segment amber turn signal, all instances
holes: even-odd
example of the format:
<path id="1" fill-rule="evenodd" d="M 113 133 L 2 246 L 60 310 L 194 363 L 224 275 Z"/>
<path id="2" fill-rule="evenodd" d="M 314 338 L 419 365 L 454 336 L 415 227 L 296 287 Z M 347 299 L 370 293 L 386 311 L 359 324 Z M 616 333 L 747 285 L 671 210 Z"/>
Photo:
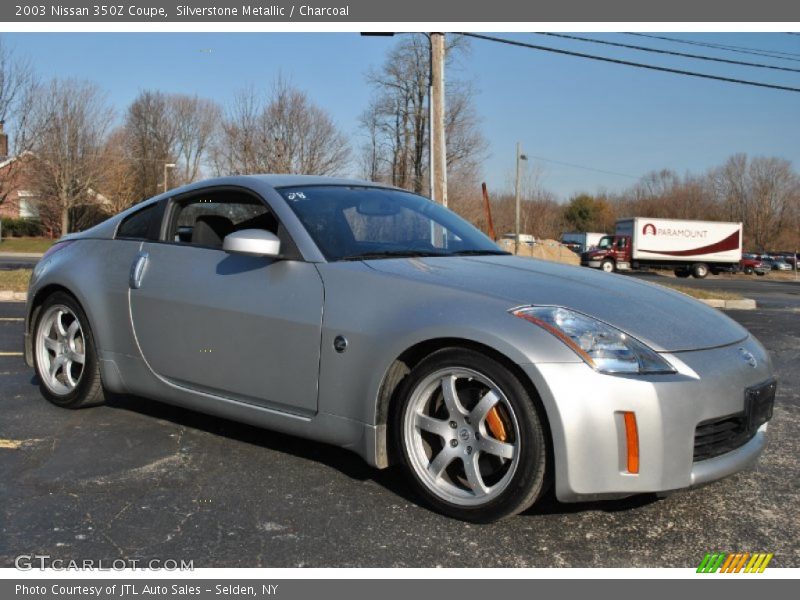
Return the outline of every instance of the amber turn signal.
<path id="1" fill-rule="evenodd" d="M 636 419 L 634 412 L 623 412 L 624 419 L 627 451 L 627 472 L 634 474 L 639 474 L 639 448 L 638 431 Z"/>

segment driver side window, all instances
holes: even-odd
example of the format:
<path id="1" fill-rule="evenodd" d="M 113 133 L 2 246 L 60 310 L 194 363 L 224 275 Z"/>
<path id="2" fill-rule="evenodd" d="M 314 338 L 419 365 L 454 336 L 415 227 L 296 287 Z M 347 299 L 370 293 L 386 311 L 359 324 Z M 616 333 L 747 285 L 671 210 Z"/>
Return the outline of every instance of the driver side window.
<path id="1" fill-rule="evenodd" d="M 166 238 L 171 242 L 215 249 L 222 249 L 224 238 L 233 232 L 248 229 L 263 229 L 278 234 L 279 223 L 267 206 L 257 198 L 245 193 L 225 191 L 212 191 L 190 197 L 176 202 L 176 210 L 171 219 L 171 225 Z"/>

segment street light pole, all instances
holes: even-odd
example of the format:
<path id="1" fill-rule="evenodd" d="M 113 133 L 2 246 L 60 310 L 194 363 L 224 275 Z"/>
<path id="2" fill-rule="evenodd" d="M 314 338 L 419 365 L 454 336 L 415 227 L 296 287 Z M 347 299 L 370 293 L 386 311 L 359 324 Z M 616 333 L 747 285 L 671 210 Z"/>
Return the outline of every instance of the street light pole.
<path id="1" fill-rule="evenodd" d="M 164 169 L 163 190 L 165 194 L 168 189 L 168 170 L 176 167 L 176 163 L 164 163 Z"/>

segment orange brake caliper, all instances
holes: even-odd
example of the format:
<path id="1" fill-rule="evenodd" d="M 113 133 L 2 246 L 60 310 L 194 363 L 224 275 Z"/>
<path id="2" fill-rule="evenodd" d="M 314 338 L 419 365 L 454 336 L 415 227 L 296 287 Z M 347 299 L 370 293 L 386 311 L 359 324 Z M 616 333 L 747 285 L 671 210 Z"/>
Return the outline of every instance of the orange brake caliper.
<path id="1" fill-rule="evenodd" d="M 493 437 L 500 441 L 506 441 L 507 435 L 505 426 L 499 414 L 496 406 L 490 409 L 486 417 L 486 424 Z"/>

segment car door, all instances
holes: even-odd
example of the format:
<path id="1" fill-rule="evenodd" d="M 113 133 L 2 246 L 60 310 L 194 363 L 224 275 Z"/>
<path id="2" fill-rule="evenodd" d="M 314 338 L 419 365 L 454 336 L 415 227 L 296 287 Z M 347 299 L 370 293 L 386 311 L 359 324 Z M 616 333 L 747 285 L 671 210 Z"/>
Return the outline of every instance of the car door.
<path id="1" fill-rule="evenodd" d="M 152 371 L 175 385 L 292 413 L 309 414 L 316 411 L 323 294 L 321 279 L 315 265 L 301 261 L 228 254 L 221 249 L 222 238 L 233 229 L 252 228 L 253 223 L 278 222 L 263 202 L 241 191 L 201 192 L 176 202 L 167 212 L 160 242 L 144 242 L 140 255 L 131 267 L 130 314 L 140 352 Z"/>

